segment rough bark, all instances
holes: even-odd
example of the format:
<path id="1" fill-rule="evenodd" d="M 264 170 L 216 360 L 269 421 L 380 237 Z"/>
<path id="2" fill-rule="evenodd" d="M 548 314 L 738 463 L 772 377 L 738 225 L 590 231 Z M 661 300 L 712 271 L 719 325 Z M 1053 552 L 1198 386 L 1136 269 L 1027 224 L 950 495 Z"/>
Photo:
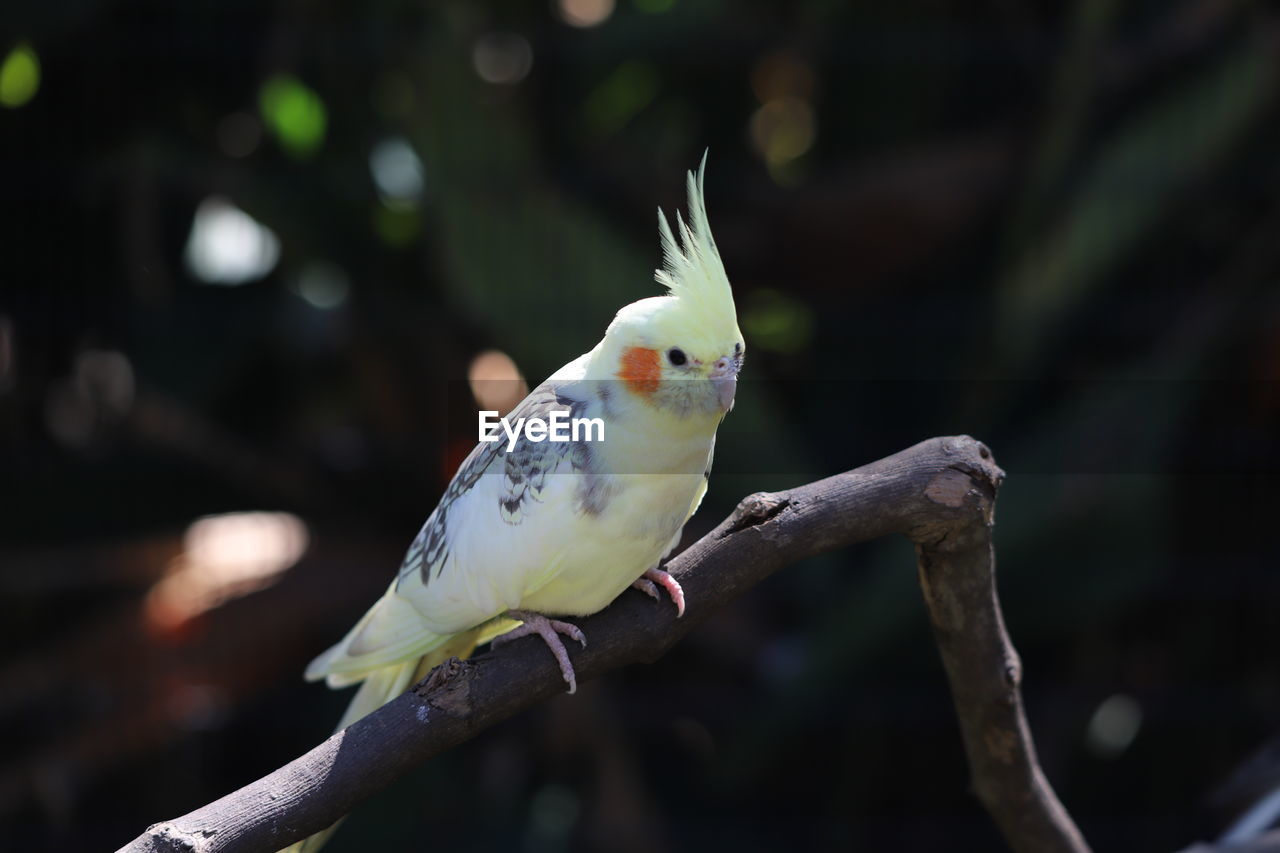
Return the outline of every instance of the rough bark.
<path id="1" fill-rule="evenodd" d="M 579 621 L 590 643 L 571 652 L 580 683 L 628 663 L 655 661 L 706 617 L 782 567 L 813 555 L 892 534 L 904 534 L 916 543 L 920 583 L 953 695 L 976 792 L 1015 851 L 1086 851 L 1087 846 L 1042 773 L 1021 704 L 1019 660 L 1006 634 L 996 592 L 991 533 L 996 492 L 1003 476 L 986 447 L 968 436 L 933 438 L 867 466 L 783 492 L 753 494 L 742 501 L 731 516 L 666 566 L 683 584 L 688 608 L 684 619 L 637 593 L 628 593 L 600 613 Z M 131 853 L 193 851 L 275 851 L 330 824 L 422 762 L 473 737 L 490 726 L 564 691 L 564 683 L 552 658 L 538 639 L 521 640 L 470 660 L 446 662 L 413 689 L 277 771 L 187 815 L 155 825 L 122 849 Z"/>

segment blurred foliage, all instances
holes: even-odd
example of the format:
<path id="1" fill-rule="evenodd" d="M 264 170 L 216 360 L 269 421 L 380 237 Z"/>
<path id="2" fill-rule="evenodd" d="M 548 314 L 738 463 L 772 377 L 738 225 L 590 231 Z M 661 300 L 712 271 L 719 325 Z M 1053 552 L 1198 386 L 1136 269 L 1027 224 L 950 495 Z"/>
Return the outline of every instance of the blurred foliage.
<path id="1" fill-rule="evenodd" d="M 315 92 L 290 75 L 277 75 L 268 79 L 262 87 L 259 100 L 261 113 L 265 125 L 271 130 L 285 150 L 297 156 L 310 156 L 323 143 L 327 119 L 324 104 Z"/>
<path id="2" fill-rule="evenodd" d="M 0 518 L 0 818 L 14 850 L 106 849 L 276 767 L 324 736 L 347 699 L 299 682 L 306 661 L 338 637 L 377 595 L 475 435 L 467 371 L 477 353 L 498 348 L 534 383 L 594 344 L 619 306 L 656 292 L 654 207 L 682 208 L 684 172 L 709 148 L 709 216 L 736 291 L 750 355 L 737 407 L 721 430 L 710 495 L 687 535 L 701 535 L 748 492 L 785 487 L 866 462 L 932 435 L 967 432 L 985 439 L 1009 474 L 997 508 L 1001 595 L 1026 670 L 1025 695 L 1045 770 L 1097 849 L 1172 849 L 1217 832 L 1258 791 L 1211 796 L 1280 720 L 1274 634 L 1280 558 L 1272 536 L 1280 427 L 1280 118 L 1276 106 L 1280 19 L 1265 5 L 1188 0 L 1175 3 L 915 4 L 660 0 L 315 4 L 83 2 L 8 4 L 0 34 L 0 178 L 5 214 L 0 272 L 0 467 L 9 499 Z M 714 618 L 658 666 L 625 670 L 484 735 L 365 805 L 333 840 L 334 853 L 424 837 L 448 849 L 995 849 L 997 836 L 968 790 L 962 748 L 903 542 L 881 542 L 791 569 Z M 234 585 L 175 593 L 193 572 L 195 518 L 251 510 L 288 511 L 305 521 L 310 543 L 297 566 L 240 572 Z M 225 276 L 206 273 L 228 245 L 241 254 Z"/>
<path id="3" fill-rule="evenodd" d="M 0 66 L 0 105 L 15 109 L 24 106 L 36 93 L 39 87 L 40 75 L 39 59 L 29 44 L 20 43 L 11 50 Z"/>

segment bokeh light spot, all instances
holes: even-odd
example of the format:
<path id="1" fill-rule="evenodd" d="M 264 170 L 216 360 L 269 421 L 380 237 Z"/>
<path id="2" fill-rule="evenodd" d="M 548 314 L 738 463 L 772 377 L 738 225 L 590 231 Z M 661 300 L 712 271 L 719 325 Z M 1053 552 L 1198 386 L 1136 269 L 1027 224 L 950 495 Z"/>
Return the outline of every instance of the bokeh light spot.
<path id="1" fill-rule="evenodd" d="M 589 126 L 596 134 L 609 135 L 622 129 L 638 113 L 651 103 L 659 92 L 658 74 L 651 65 L 633 60 L 623 63 L 591 92 L 584 103 L 585 116 Z"/>
<path id="2" fill-rule="evenodd" d="M 750 123 L 750 136 L 754 147 L 772 171 L 793 161 L 808 151 L 812 145 L 815 137 L 815 123 L 812 111 L 807 102 L 796 97 L 788 96 L 769 101 L 760 107 L 752 117 Z"/>
<path id="3" fill-rule="evenodd" d="M 420 232 L 422 224 L 420 213 L 415 209 L 393 208 L 383 204 L 377 204 L 374 214 L 374 229 L 381 240 L 388 245 L 394 247 L 404 247 L 413 243 Z"/>
<path id="4" fill-rule="evenodd" d="M 529 807 L 529 823 L 528 832 L 533 843 L 529 846 L 545 849 L 562 849 L 568 846 L 568 841 L 581 813 L 581 803 L 577 794 L 570 788 L 557 784 L 548 784 L 537 791 L 531 799 Z"/>
<path id="5" fill-rule="evenodd" d="M 51 384 L 44 401 L 44 414 L 46 426 L 53 437 L 64 446 L 80 449 L 90 445 L 100 430 L 122 420 L 130 411 L 134 402 L 136 386 L 132 364 L 123 353 L 112 350 L 89 349 L 77 355 L 71 375 Z"/>
<path id="6" fill-rule="evenodd" d="M 1125 751 L 1135 738 L 1141 726 L 1143 715 L 1138 702 L 1130 696 L 1118 694 L 1110 697 L 1101 703 L 1091 718 L 1087 729 L 1086 740 L 1090 750 L 1100 757 L 1109 758 L 1116 757 Z"/>
<path id="7" fill-rule="evenodd" d="M 77 357 L 75 365 L 75 381 L 83 392 L 94 401 L 96 407 L 107 417 L 122 418 L 132 406 L 135 395 L 135 381 L 133 368 L 128 358 L 120 351 L 91 349 L 83 352 Z"/>
<path id="8" fill-rule="evenodd" d="M 276 266 L 280 252 L 280 243 L 274 232 L 223 198 L 214 196 L 203 200 L 197 209 L 183 256 L 189 271 L 200 280 L 211 284 L 238 285 L 262 278 Z"/>
<path id="9" fill-rule="evenodd" d="M 493 84 L 508 85 L 520 82 L 529 74 L 533 63 L 533 53 L 529 42 L 522 35 L 506 32 L 489 32 L 478 37 L 473 46 L 472 55 L 473 66 L 480 79 Z"/>
<path id="10" fill-rule="evenodd" d="M 146 604 L 147 621 L 155 629 L 174 630 L 192 618 L 231 600 L 271 585 L 305 553 L 309 543 L 309 534 L 303 521 L 292 514 L 279 512 L 239 512 L 200 518 L 190 525 L 184 537 L 184 553 L 175 560 L 171 572 L 150 589 Z"/>
<path id="11" fill-rule="evenodd" d="M 295 287 L 298 296 L 315 308 L 322 310 L 330 310 L 340 307 L 348 298 L 350 289 L 348 276 L 344 270 L 336 264 L 322 260 L 315 260 L 306 264 L 298 275 Z"/>
<path id="12" fill-rule="evenodd" d="M 513 360 L 505 353 L 495 350 L 489 350 L 479 353 L 472 361 L 468 370 L 468 383 L 479 410 L 498 411 L 502 416 L 511 411 L 528 393 L 527 383 Z"/>
<path id="13" fill-rule="evenodd" d="M 748 133 L 752 146 L 764 161 L 772 178 L 779 184 L 788 185 L 798 182 L 801 172 L 796 161 L 812 147 L 816 134 L 816 123 L 812 104 L 817 84 L 817 78 L 810 64 L 800 57 L 788 51 L 779 51 L 766 56 L 757 63 L 751 72 L 751 88 L 761 104 L 749 121 Z"/>
<path id="14" fill-rule="evenodd" d="M 38 56 L 29 43 L 23 42 L 14 47 L 0 65 L 0 105 L 14 109 L 24 106 L 34 97 L 40 87 L 41 71 Z"/>
<path id="15" fill-rule="evenodd" d="M 767 350 L 783 353 L 795 352 L 808 346 L 812 338 L 814 322 L 811 309 L 805 304 L 777 291 L 769 289 L 758 289 L 748 294 L 741 316 L 742 327 L 752 345 Z"/>
<path id="16" fill-rule="evenodd" d="M 556 9 L 561 20 L 568 25 L 580 28 L 588 28 L 600 25 L 612 15 L 615 5 L 614 0 L 556 0 Z"/>
<path id="17" fill-rule="evenodd" d="M 424 187 L 424 174 L 422 162 L 408 141 L 402 137 L 392 137 L 378 142 L 371 151 L 369 162 L 370 170 L 382 201 L 390 208 L 415 208 L 420 200 Z"/>
<path id="18" fill-rule="evenodd" d="M 307 157 L 313 154 L 323 142 L 327 126 L 327 112 L 323 102 L 316 92 L 291 75 L 275 75 L 264 83 L 260 92 L 259 105 L 265 123 L 287 152 L 298 157 Z"/>

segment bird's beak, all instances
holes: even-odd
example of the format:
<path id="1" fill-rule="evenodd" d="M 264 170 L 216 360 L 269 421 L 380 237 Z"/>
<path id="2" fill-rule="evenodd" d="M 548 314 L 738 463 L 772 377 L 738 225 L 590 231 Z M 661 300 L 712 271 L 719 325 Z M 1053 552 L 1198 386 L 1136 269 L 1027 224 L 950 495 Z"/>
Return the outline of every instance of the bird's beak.
<path id="1" fill-rule="evenodd" d="M 716 391 L 719 403 L 723 411 L 728 412 L 732 407 L 736 393 L 737 375 L 737 365 L 734 359 L 723 357 L 713 363 L 709 376 L 713 386 Z"/>

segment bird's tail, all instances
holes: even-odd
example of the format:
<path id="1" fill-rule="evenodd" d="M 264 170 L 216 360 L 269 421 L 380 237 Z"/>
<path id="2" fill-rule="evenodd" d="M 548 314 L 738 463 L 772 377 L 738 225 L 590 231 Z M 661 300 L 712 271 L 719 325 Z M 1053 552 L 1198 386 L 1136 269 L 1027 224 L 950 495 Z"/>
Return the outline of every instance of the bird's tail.
<path id="1" fill-rule="evenodd" d="M 364 679 L 335 730 L 340 731 L 400 695 L 411 685 L 422 679 L 433 668 L 451 657 L 467 658 L 477 646 L 508 630 L 514 623 L 502 619 L 452 636 L 442 644 L 421 656 L 383 666 L 371 671 Z M 341 823 L 341 819 L 325 829 L 287 848 L 280 853 L 315 853 L 325 844 Z"/>

